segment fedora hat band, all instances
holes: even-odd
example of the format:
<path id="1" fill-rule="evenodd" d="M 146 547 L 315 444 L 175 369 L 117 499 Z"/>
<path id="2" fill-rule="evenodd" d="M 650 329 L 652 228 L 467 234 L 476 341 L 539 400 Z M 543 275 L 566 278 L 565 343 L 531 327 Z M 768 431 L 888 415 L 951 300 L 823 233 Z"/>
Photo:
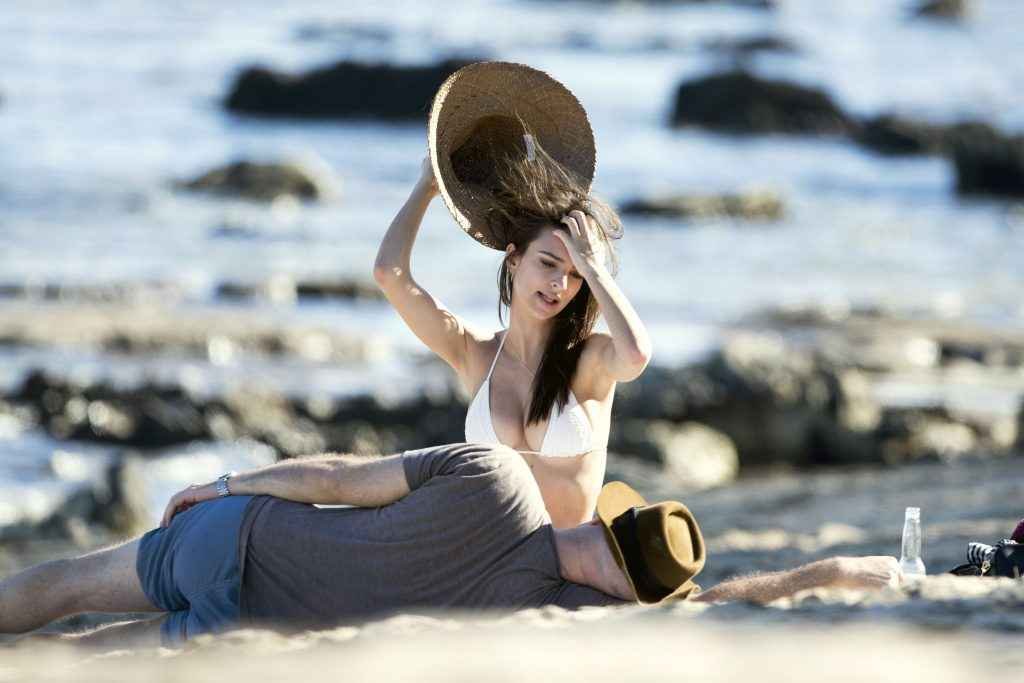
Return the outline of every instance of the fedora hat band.
<path id="1" fill-rule="evenodd" d="M 640 546 L 638 520 L 639 506 L 634 506 L 619 515 L 611 522 L 612 532 L 622 554 L 626 572 L 633 583 L 637 593 L 637 597 L 645 601 L 659 601 L 671 593 L 675 587 L 666 587 L 656 580 L 650 570 Z"/>

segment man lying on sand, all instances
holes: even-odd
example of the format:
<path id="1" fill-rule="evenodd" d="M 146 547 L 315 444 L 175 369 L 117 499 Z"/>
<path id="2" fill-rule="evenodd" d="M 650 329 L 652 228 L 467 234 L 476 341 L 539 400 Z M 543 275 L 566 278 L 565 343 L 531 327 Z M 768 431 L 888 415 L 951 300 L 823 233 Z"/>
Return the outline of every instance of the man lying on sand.
<path id="1" fill-rule="evenodd" d="M 199 634 L 261 624 L 290 629 L 320 627 L 416 610 L 519 609 L 553 604 L 572 609 L 590 605 L 655 604 L 674 599 L 770 601 L 814 586 L 881 587 L 899 579 L 898 562 L 890 557 L 832 558 L 784 572 L 733 579 L 701 593 L 693 579 L 704 565 L 704 541 L 690 510 L 675 501 L 649 505 L 626 485 L 614 481 L 602 490 L 595 520 L 570 529 L 553 529 L 529 467 L 515 451 L 500 445 L 456 444 L 378 458 L 337 455 L 288 460 L 182 491 L 170 500 L 161 526 L 125 544 L 72 559 L 46 562 L 0 582 L 0 633 L 26 633 L 61 617 L 82 612 L 164 612 L 161 617 L 111 626 L 76 639 L 91 643 L 176 646 Z M 309 503 L 352 505 L 348 508 L 319 508 Z"/>

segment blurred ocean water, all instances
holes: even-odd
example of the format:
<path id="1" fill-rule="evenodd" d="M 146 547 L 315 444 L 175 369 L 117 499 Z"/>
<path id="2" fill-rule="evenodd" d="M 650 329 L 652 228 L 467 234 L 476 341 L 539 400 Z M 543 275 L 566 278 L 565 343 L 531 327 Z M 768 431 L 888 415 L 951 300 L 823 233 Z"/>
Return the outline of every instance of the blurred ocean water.
<path id="1" fill-rule="evenodd" d="M 425 147 L 425 126 L 353 122 L 266 121 L 227 114 L 220 105 L 236 72 L 252 62 L 296 71 L 343 58 L 417 63 L 455 54 L 522 61 L 550 71 L 577 93 L 592 117 L 600 155 L 595 190 L 613 200 L 668 191 L 707 192 L 762 187 L 776 190 L 787 203 L 787 217 L 776 225 L 629 220 L 621 248 L 621 284 L 657 335 L 676 340 L 681 324 L 697 334 L 763 306 L 808 303 L 869 303 L 1018 325 L 1024 315 L 1024 226 L 1005 202 L 961 201 L 952 194 L 953 170 L 938 158 L 891 159 L 873 155 L 844 141 L 784 136 L 740 138 L 669 128 L 665 123 L 677 83 L 725 66 L 722 58 L 701 46 L 714 39 L 771 34 L 790 39 L 800 49 L 796 55 L 763 55 L 750 62 L 756 72 L 825 87 L 847 109 L 860 115 L 896 111 L 936 121 L 983 119 L 1011 132 L 1024 129 L 1024 52 L 1017 33 L 1024 11 L 1014 0 L 985 0 L 964 24 L 908 19 L 909 3 L 791 0 L 770 11 L 714 6 L 582 3 L 452 2 L 441 12 L 418 3 L 246 3 L 245 9 L 212 3 L 22 2 L 6 7 L 0 27 L 0 141 L 0 281 L 117 282 L 149 278 L 179 282 L 202 307 L 216 281 L 278 275 L 367 277 L 380 238 L 415 178 Z M 343 182 L 340 199 L 330 204 L 268 207 L 179 194 L 169 184 L 235 158 L 275 159 L 318 158 L 334 169 Z M 439 201 L 429 212 L 414 253 L 414 270 L 423 284 L 457 311 L 482 324 L 497 325 L 493 281 L 499 255 L 479 248 L 457 231 Z M 377 325 L 383 311 L 341 307 L 327 314 L 346 327 Z M 223 224 L 246 227 L 245 240 L 215 230 Z M 388 333 L 411 343 L 401 326 L 387 325 Z M 671 357 L 674 344 L 658 345 Z"/>

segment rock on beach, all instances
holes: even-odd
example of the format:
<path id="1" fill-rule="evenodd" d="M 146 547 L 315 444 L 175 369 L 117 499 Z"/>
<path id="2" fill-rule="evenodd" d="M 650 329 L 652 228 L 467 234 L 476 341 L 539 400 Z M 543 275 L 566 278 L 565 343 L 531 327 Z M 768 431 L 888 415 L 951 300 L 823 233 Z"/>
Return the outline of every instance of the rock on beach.
<path id="1" fill-rule="evenodd" d="M 761 78 L 742 69 L 710 75 L 680 84 L 677 89 L 670 121 L 673 126 L 679 127 L 692 125 L 728 133 L 818 133 L 847 134 L 856 128 L 856 123 L 845 114 L 826 92 L 817 89 L 784 81 Z"/>
<path id="2" fill-rule="evenodd" d="M 218 298 L 228 300 L 245 300 L 259 298 L 281 303 L 290 303 L 296 301 L 357 300 L 373 300 L 380 301 L 384 299 L 383 293 L 375 284 L 352 279 L 322 280 L 296 280 L 283 275 L 261 283 L 222 282 L 216 288 L 215 294 Z"/>
<path id="3" fill-rule="evenodd" d="M 897 155 L 937 154 L 950 157 L 955 165 L 957 176 L 957 191 L 962 194 L 982 194 L 1010 196 L 1024 196 L 1024 136 L 1007 135 L 984 123 L 976 121 L 966 121 L 949 125 L 935 124 L 890 114 L 885 114 L 864 120 L 854 137 L 859 144 L 881 154 Z"/>
<path id="4" fill-rule="evenodd" d="M 740 462 L 736 449 L 729 437 L 709 427 L 695 422 L 675 423 L 664 421 L 623 420 L 616 425 L 615 436 L 611 445 L 616 452 L 650 461 L 659 465 L 661 475 L 671 481 L 670 485 L 681 490 L 697 490 L 728 484 L 738 476 Z"/>
<path id="5" fill-rule="evenodd" d="M 1024 135 L 1007 136 L 988 128 L 980 128 L 958 138 L 951 146 L 953 159 L 957 174 L 957 191 L 961 194 L 983 194 L 1010 197 L 1024 197 Z"/>
<path id="6" fill-rule="evenodd" d="M 969 13 L 971 4 L 969 0 L 927 0 L 919 3 L 913 10 L 913 15 L 917 17 L 945 19 L 948 20 L 960 20 L 965 18 Z"/>
<path id="7" fill-rule="evenodd" d="M 236 112 L 266 116 L 320 118 L 371 118 L 401 121 L 425 119 L 434 95 L 445 79 L 460 68 L 477 60 L 452 60 L 424 66 L 407 67 L 385 64 L 368 64 L 345 61 L 297 75 L 282 73 L 263 67 L 249 67 L 238 76 L 225 103 L 228 109 Z"/>
<path id="8" fill-rule="evenodd" d="M 320 327 L 304 327 L 257 319 L 248 311 L 219 311 L 215 314 L 184 314 L 161 305 L 59 305 L 0 310 L 0 344 L 25 347 L 60 347 L 98 350 L 127 354 L 180 354 L 219 362 L 241 353 L 263 356 L 294 356 L 316 361 L 355 362 L 377 357 L 383 353 L 378 340 L 363 333 L 356 335 Z M 294 291 L 294 282 L 288 277 L 285 292 Z"/>
<path id="9" fill-rule="evenodd" d="M 625 0 L 628 2 L 635 4 L 663 5 L 667 4 L 676 5 L 730 5 L 734 6 L 758 9 L 773 9 L 777 8 L 777 0 Z M 609 0 L 596 0 L 605 3 Z"/>
<path id="10" fill-rule="evenodd" d="M 796 54 L 800 51 L 796 44 L 787 38 L 769 34 L 737 38 L 725 36 L 706 41 L 703 45 L 704 49 L 739 59 L 753 56 L 758 53 L 767 52 L 779 54 Z"/>
<path id="11" fill-rule="evenodd" d="M 881 314 L 829 317 L 778 311 L 747 322 L 758 329 L 736 329 L 721 347 L 703 359 L 678 367 L 651 366 L 638 380 L 619 386 L 614 406 L 611 451 L 626 456 L 645 457 L 666 468 L 677 437 L 682 425 L 691 422 L 719 431 L 734 444 L 741 467 L 783 464 L 801 466 L 900 462 L 924 459 L 950 460 L 985 453 L 1005 454 L 1018 440 L 1017 410 L 1024 392 L 1024 380 L 1008 370 L 1024 366 L 1024 339 L 1009 333 L 887 318 Z M 28 410 L 38 424 L 55 437 L 150 449 L 202 439 L 223 441 L 246 437 L 268 444 L 284 457 L 325 450 L 380 453 L 462 440 L 465 400 L 447 369 L 439 365 L 423 375 L 444 381 L 416 383 L 400 399 L 387 399 L 371 389 L 345 397 L 286 395 L 259 387 L 223 387 L 212 394 L 198 395 L 195 382 L 185 380 L 117 386 L 36 372 L 5 398 L 18 410 Z M 120 323 L 103 308 L 103 327 L 93 330 L 93 317 L 82 327 L 59 310 L 61 328 L 71 337 L 64 344 L 94 345 L 131 354 L 177 354 L 189 348 L 213 365 L 263 354 L 285 357 L 286 362 L 357 362 L 368 357 L 356 347 L 345 353 L 346 338 L 325 331 L 254 329 L 252 323 L 237 329 L 225 314 L 204 323 L 159 314 L 157 326 L 129 315 Z M 981 391 L 1008 405 L 982 411 L 943 404 L 949 391 L 935 393 L 930 403 L 907 407 L 884 397 L 908 381 L 917 393 L 931 385 Z M 15 317 L 25 344 L 35 338 L 28 331 L 35 324 L 52 331 L 52 316 L 33 309 L 30 316 Z M 727 457 L 714 475 L 687 473 L 704 486 L 736 475 Z M 661 423 L 672 425 L 663 435 L 657 432 Z"/>
<path id="12" fill-rule="evenodd" d="M 953 124 L 936 124 L 893 114 L 883 114 L 863 120 L 855 138 L 858 143 L 882 154 L 891 155 L 937 154 L 950 155 L 958 148 L 974 148 L 992 141 L 1005 142 L 1005 137 L 991 126 L 979 121 L 964 121 Z"/>
<path id="13" fill-rule="evenodd" d="M 738 194 L 704 195 L 682 195 L 629 199 L 620 206 L 620 214 L 650 217 L 667 217 L 683 219 L 706 219 L 726 217 L 746 220 L 773 221 L 781 219 L 785 213 L 782 199 L 772 192 L 762 191 Z"/>
<path id="14" fill-rule="evenodd" d="M 1024 197 L 1024 135 L 1007 135 L 982 122 L 966 121 L 954 124 L 934 124 L 889 113 L 861 119 L 846 113 L 823 91 L 798 84 L 758 77 L 741 68 L 681 83 L 677 88 L 670 124 L 675 127 L 695 126 L 731 134 L 761 134 L 770 133 L 843 135 L 876 152 L 888 155 L 936 154 L 949 156 L 955 166 L 958 194 Z M 682 216 L 705 213 L 746 214 L 746 208 L 734 198 L 722 197 L 716 205 L 708 198 L 631 199 L 622 210 L 629 213 Z M 770 203 L 766 209 L 754 210 L 774 212 Z"/>
<path id="15" fill-rule="evenodd" d="M 299 199 L 320 200 L 336 196 L 339 183 L 322 163 L 315 171 L 309 165 L 296 162 L 276 163 L 259 163 L 248 161 L 237 161 L 224 166 L 211 170 L 191 180 L 178 182 L 178 186 L 184 189 L 262 201 L 270 201 L 282 196 L 291 196 Z"/>

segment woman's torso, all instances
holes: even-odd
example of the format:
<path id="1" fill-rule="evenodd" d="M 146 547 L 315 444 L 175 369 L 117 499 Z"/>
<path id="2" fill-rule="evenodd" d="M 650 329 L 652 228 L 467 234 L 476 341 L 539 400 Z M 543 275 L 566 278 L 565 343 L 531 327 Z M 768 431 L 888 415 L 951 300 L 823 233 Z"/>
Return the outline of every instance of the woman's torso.
<path id="1" fill-rule="evenodd" d="M 555 526 L 574 526 L 590 518 L 603 480 L 614 384 L 595 382 L 593 364 L 585 348 L 571 383 L 569 403 L 561 410 L 555 404 L 548 419 L 542 422 L 526 425 L 526 416 L 532 396 L 532 378 L 528 371 L 501 348 L 507 332 L 501 331 L 488 341 L 472 344 L 465 372 L 460 378 L 472 397 L 467 415 L 466 440 L 502 443 L 518 450 L 531 467 Z"/>

